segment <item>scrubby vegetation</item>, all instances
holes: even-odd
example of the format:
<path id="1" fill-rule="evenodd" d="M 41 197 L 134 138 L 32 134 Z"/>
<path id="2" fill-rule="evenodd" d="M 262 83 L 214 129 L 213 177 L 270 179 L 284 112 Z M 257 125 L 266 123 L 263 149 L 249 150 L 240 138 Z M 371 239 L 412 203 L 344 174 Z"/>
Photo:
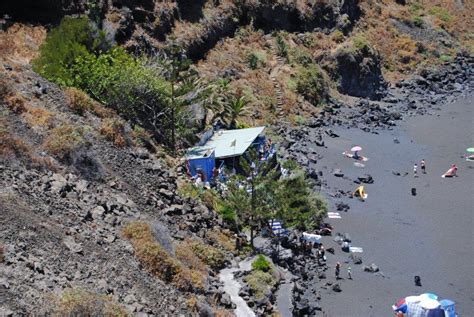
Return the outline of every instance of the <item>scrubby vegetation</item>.
<path id="1" fill-rule="evenodd" d="M 65 290 L 60 296 L 53 299 L 51 304 L 51 308 L 49 312 L 52 316 L 117 316 L 115 317 L 129 316 L 129 314 L 125 308 L 114 301 L 110 296 L 102 295 L 80 288 L 78 288 Z"/>
<path id="2" fill-rule="evenodd" d="M 54 123 L 54 116 L 52 112 L 42 107 L 26 106 L 23 115 L 27 123 L 31 127 L 42 127 L 48 129 L 53 127 Z"/>
<path id="3" fill-rule="evenodd" d="M 259 270 L 254 270 L 244 278 L 244 280 L 250 288 L 251 292 L 257 300 L 264 298 L 266 294 L 271 293 L 272 289 L 276 286 L 278 282 L 276 278 L 270 273 Z"/>
<path id="4" fill-rule="evenodd" d="M 0 119 L 0 157 L 4 158 L 13 157 L 20 159 L 25 158 L 29 158 L 31 153 L 31 148 L 21 139 L 15 136 L 10 133 L 7 128 L 6 123 L 3 119 Z"/>
<path id="5" fill-rule="evenodd" d="M 271 267 L 270 262 L 268 262 L 264 256 L 260 254 L 256 257 L 256 258 L 252 263 L 251 265 L 253 270 L 256 270 L 266 272 L 270 271 Z"/>
<path id="6" fill-rule="evenodd" d="M 62 159 L 68 159 L 71 154 L 82 147 L 88 145 L 84 137 L 84 130 L 67 124 L 62 124 L 51 130 L 46 138 L 43 143 L 44 148 L 50 153 L 59 157 Z"/>
<path id="7" fill-rule="evenodd" d="M 218 249 L 212 246 L 196 241 L 191 241 L 193 242 L 189 242 L 190 249 L 196 254 L 196 256 L 214 270 L 222 269 L 225 265 L 226 259 L 224 253 Z"/>
<path id="8" fill-rule="evenodd" d="M 329 95 L 329 88 L 327 83 L 324 77 L 323 72 L 319 66 L 312 64 L 308 64 L 299 69 L 296 81 L 296 88 L 298 92 L 302 95 L 310 102 L 314 105 L 318 105 L 325 102 Z"/>
<path id="9" fill-rule="evenodd" d="M 195 269 L 191 269 L 185 266 L 178 260 L 174 258 L 164 249 L 160 245 L 154 238 L 149 224 L 143 222 L 137 221 L 131 223 L 124 227 L 123 232 L 124 236 L 131 241 L 136 256 L 145 269 L 165 282 L 171 283 L 180 289 L 186 291 L 199 291 L 203 289 L 204 285 L 204 275 L 196 269 L 202 267 L 195 264 L 195 260 L 188 263 Z M 182 258 L 187 261 L 191 258 Z"/>
<path id="10" fill-rule="evenodd" d="M 92 110 L 94 105 L 94 101 L 86 94 L 80 90 L 76 88 L 72 87 L 67 87 L 64 91 L 66 98 L 67 105 L 71 108 L 71 110 L 80 115 L 82 115 L 86 112 Z"/>
<path id="11" fill-rule="evenodd" d="M 100 133 L 105 136 L 106 139 L 110 141 L 115 145 L 119 147 L 123 147 L 127 145 L 128 141 L 127 142 L 128 137 L 125 128 L 125 123 L 119 119 L 115 118 L 107 118 L 103 120 L 99 130 Z"/>
<path id="12" fill-rule="evenodd" d="M 32 62 L 33 69 L 49 80 L 57 83 L 62 86 L 73 86 L 75 80 L 74 75 L 69 69 L 76 63 L 76 59 L 89 56 L 94 53 L 98 53 L 106 49 L 106 46 L 104 34 L 98 31 L 89 21 L 87 17 L 73 18 L 69 17 L 65 17 L 59 26 L 51 31 L 42 45 L 40 49 L 41 53 L 39 57 Z"/>

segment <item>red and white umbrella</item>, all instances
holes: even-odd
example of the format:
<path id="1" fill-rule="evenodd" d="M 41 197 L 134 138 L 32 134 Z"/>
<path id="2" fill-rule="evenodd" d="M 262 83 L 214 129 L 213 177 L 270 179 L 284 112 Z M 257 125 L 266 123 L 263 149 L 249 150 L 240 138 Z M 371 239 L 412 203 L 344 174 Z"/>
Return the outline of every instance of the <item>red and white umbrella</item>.
<path id="1" fill-rule="evenodd" d="M 355 146 L 352 148 L 351 149 L 352 152 L 360 151 L 363 149 L 359 146 Z"/>

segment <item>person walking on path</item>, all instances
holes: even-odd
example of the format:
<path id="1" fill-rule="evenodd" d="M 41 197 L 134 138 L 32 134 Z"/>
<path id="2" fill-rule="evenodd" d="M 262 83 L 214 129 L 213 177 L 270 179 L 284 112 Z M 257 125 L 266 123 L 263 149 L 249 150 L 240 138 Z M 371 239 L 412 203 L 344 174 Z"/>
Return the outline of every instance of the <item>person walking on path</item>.
<path id="1" fill-rule="evenodd" d="M 351 269 L 350 265 L 347 269 L 348 279 L 351 279 L 352 281 Z"/>
<path id="2" fill-rule="evenodd" d="M 426 174 L 426 163 L 424 159 L 422 159 L 420 163 L 420 166 L 423 174 Z"/>
<path id="3" fill-rule="evenodd" d="M 337 281 L 339 278 L 341 265 L 339 261 L 338 263 L 337 261 L 335 269 L 335 275 Z"/>
<path id="4" fill-rule="evenodd" d="M 417 174 L 417 165 L 415 162 L 413 169 L 413 171 L 414 177 L 418 177 Z"/>

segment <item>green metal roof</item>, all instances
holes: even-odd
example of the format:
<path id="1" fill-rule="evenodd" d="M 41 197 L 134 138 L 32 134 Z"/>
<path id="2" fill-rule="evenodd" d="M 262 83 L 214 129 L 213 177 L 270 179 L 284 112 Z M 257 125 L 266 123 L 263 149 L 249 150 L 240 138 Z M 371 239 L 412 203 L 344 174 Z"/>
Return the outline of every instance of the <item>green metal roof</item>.
<path id="1" fill-rule="evenodd" d="M 253 128 L 230 130 L 220 130 L 214 133 L 212 137 L 202 146 L 193 147 L 189 149 L 185 156 L 186 159 L 194 159 L 207 157 L 212 153 L 212 149 L 215 149 L 215 158 L 224 158 L 238 156 L 242 155 L 259 135 L 260 135 L 266 127 L 257 127 Z"/>

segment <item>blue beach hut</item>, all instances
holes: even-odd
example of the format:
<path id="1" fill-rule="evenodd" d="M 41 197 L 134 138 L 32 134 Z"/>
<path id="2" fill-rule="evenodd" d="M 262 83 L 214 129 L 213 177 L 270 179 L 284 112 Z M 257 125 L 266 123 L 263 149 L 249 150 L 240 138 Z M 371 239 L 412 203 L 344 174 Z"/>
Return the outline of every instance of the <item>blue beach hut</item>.
<path id="1" fill-rule="evenodd" d="M 215 167 L 215 153 L 214 149 L 208 148 L 197 148 L 190 149 L 186 155 L 187 167 L 189 173 L 192 177 L 196 177 L 201 172 L 204 178 L 202 181 L 206 182 L 211 180 L 213 171 Z"/>
<path id="2" fill-rule="evenodd" d="M 202 172 L 204 176 L 204 182 L 211 181 L 213 177 L 213 171 L 216 166 L 216 160 L 222 160 L 243 155 L 251 145 L 258 148 L 264 142 L 264 138 L 260 136 L 265 127 L 257 127 L 253 128 L 230 130 L 223 130 L 213 131 L 204 137 L 198 146 L 188 149 L 185 158 L 188 172 L 192 178 Z"/>

